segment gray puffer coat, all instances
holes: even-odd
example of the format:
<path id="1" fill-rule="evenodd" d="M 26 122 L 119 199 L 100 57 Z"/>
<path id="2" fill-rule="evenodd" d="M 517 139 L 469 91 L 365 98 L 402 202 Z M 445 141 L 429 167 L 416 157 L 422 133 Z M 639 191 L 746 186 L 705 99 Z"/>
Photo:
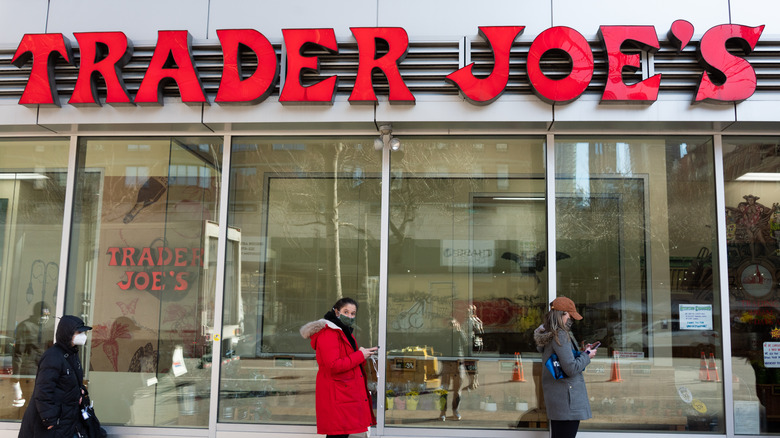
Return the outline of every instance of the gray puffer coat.
<path id="1" fill-rule="evenodd" d="M 548 419 L 553 420 L 586 420 L 592 417 L 586 386 L 582 373 L 591 360 L 589 356 L 583 353 L 575 359 L 572 350 L 577 348 L 569 332 L 560 329 L 557 334 L 560 345 L 555 340 L 556 333 L 545 331 L 541 325 L 534 333 L 534 337 L 537 347 L 542 354 L 543 365 L 553 353 L 557 354 L 559 361 L 564 372 L 568 377 L 556 380 L 546 367 L 542 366 L 542 385 Z"/>

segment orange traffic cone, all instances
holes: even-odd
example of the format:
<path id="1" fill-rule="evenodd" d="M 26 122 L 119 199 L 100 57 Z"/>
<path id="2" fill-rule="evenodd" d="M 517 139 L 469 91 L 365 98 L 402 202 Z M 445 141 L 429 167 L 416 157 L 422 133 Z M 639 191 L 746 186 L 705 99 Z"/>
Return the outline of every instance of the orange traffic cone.
<path id="1" fill-rule="evenodd" d="M 719 375 L 716 362 L 715 363 L 714 353 L 710 353 L 710 358 L 708 368 L 713 371 L 712 372 L 709 376 L 710 377 L 710 381 L 719 382 L 721 381 Z"/>
<path id="2" fill-rule="evenodd" d="M 709 370 L 705 356 L 705 352 L 701 352 L 700 364 L 700 368 L 699 375 L 700 381 L 710 381 Z"/>
<path id="3" fill-rule="evenodd" d="M 613 355 L 613 361 L 612 365 L 610 382 L 623 382 L 623 379 L 621 377 L 621 373 L 619 365 L 619 352 L 614 350 Z"/>
<path id="4" fill-rule="evenodd" d="M 516 352 L 515 355 L 515 363 L 513 368 L 512 381 L 525 382 L 524 373 L 520 353 Z"/>

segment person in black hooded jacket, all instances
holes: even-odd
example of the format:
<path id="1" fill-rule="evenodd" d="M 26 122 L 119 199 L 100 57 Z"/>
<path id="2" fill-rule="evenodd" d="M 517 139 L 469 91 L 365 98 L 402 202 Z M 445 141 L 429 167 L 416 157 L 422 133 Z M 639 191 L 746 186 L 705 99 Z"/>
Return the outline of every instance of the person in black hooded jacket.
<path id="1" fill-rule="evenodd" d="M 19 438 L 71 438 L 80 434 L 81 404 L 87 393 L 83 385 L 83 370 L 78 355 L 78 346 L 86 344 L 86 332 L 92 329 L 79 318 L 71 315 L 66 315 L 61 318 L 57 328 L 54 345 L 46 350 L 40 358 L 31 402 L 25 412 L 19 434 Z"/>

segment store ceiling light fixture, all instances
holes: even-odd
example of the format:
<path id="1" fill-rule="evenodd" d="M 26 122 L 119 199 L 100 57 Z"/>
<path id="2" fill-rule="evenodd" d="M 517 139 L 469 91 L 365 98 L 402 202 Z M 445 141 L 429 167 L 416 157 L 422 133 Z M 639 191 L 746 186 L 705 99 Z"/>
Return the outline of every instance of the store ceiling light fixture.
<path id="1" fill-rule="evenodd" d="M 744 174 L 736 179 L 738 181 L 765 181 L 769 182 L 774 181 L 780 181 L 780 173 L 751 172 L 749 172 Z"/>
<path id="2" fill-rule="evenodd" d="M 391 151 L 396 151 L 400 149 L 401 143 L 399 139 L 393 136 L 392 131 L 392 125 L 387 124 L 385 125 L 380 125 L 379 130 L 380 134 L 379 137 L 374 140 L 374 146 L 377 151 L 381 150 L 385 147 L 390 147 Z"/>
<path id="3" fill-rule="evenodd" d="M 47 176 L 39 173 L 0 173 L 0 180 L 43 180 L 48 178 Z"/>

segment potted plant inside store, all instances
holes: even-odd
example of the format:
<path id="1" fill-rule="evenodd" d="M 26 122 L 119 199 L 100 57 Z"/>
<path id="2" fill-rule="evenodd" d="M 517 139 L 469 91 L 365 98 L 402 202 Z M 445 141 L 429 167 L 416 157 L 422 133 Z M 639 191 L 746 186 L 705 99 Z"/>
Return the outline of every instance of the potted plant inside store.
<path id="1" fill-rule="evenodd" d="M 510 411 L 515 410 L 516 401 L 516 397 L 512 395 L 507 395 L 505 392 L 505 398 L 503 406 L 503 410 Z"/>
<path id="2" fill-rule="evenodd" d="M 438 389 L 434 391 L 436 397 L 436 408 L 442 412 L 446 411 L 447 404 L 448 392 L 446 389 Z"/>
<path id="3" fill-rule="evenodd" d="M 515 410 L 523 412 L 528 410 L 529 407 L 528 402 L 524 399 L 521 398 L 516 401 L 515 406 Z"/>
<path id="4" fill-rule="evenodd" d="M 387 391 L 386 389 L 386 409 L 388 410 L 393 409 L 394 405 L 394 399 L 396 395 L 394 391 L 392 389 L 388 389 Z"/>
<path id="5" fill-rule="evenodd" d="M 406 409 L 409 410 L 416 410 L 419 400 L 419 392 L 415 390 L 412 390 L 406 393 Z"/>
<path id="6" fill-rule="evenodd" d="M 490 412 L 496 412 L 497 410 L 497 404 L 492 397 L 492 396 L 488 395 L 485 401 L 485 409 L 483 410 Z"/>
<path id="7" fill-rule="evenodd" d="M 419 399 L 418 410 L 433 410 L 436 403 L 434 399 L 436 395 L 432 393 L 429 394 L 423 391 Z"/>
<path id="8" fill-rule="evenodd" d="M 397 410 L 405 410 L 406 408 L 406 399 L 407 397 L 402 395 L 395 398 L 394 409 Z"/>

